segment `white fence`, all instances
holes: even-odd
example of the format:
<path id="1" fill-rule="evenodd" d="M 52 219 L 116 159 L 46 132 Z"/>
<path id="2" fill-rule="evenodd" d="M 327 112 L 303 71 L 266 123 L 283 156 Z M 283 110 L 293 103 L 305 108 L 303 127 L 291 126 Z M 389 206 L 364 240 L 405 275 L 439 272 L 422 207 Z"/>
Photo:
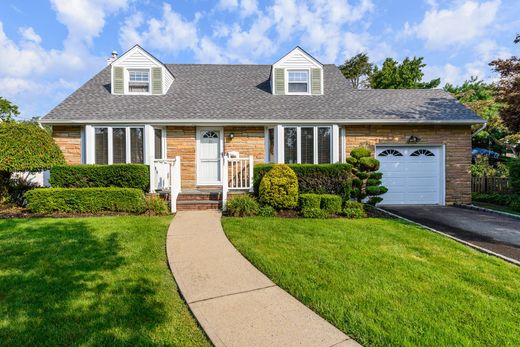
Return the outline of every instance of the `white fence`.
<path id="1" fill-rule="evenodd" d="M 241 158 L 231 158 L 227 156 L 224 156 L 222 170 L 222 205 L 224 210 L 226 207 L 227 198 L 229 191 L 236 190 L 244 190 L 253 191 L 253 176 L 254 160 L 252 156 Z"/>
<path id="2" fill-rule="evenodd" d="M 175 213 L 177 209 L 176 206 L 177 198 L 181 190 L 181 160 L 179 156 L 174 159 L 162 159 L 154 160 L 150 166 L 150 192 L 152 193 L 164 191 L 168 191 L 170 194 L 171 213 Z"/>

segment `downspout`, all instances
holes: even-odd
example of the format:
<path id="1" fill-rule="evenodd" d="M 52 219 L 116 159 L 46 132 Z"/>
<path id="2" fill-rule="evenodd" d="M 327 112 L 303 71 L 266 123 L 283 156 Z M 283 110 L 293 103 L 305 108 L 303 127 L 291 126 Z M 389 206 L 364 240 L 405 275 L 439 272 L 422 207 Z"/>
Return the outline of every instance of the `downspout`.
<path id="1" fill-rule="evenodd" d="M 487 122 L 485 123 L 478 129 L 474 132 L 473 132 L 471 137 L 473 138 L 475 136 L 480 132 L 486 128 L 487 124 Z"/>

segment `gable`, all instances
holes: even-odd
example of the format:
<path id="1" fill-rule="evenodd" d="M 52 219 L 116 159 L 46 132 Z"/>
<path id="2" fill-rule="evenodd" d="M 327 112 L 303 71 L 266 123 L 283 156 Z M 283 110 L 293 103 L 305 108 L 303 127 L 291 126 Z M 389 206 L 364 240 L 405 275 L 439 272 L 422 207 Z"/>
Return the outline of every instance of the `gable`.
<path id="1" fill-rule="evenodd" d="M 114 61 L 111 65 L 112 80 L 111 89 L 112 94 L 120 95 L 124 95 L 132 93 L 129 87 L 130 73 L 135 70 L 145 72 L 148 76 L 148 91 L 142 94 L 157 94 L 161 95 L 166 93 L 174 81 L 174 77 L 166 67 L 166 66 L 141 47 L 136 45 Z"/>
<path id="2" fill-rule="evenodd" d="M 271 66 L 272 70 L 271 89 L 274 95 L 288 95 L 292 94 L 297 95 L 322 95 L 323 93 L 324 80 L 323 65 L 316 59 L 299 47 L 296 47 Z M 303 76 L 307 76 L 306 91 L 302 92 L 292 92 L 290 85 L 290 72 L 303 72 Z"/>

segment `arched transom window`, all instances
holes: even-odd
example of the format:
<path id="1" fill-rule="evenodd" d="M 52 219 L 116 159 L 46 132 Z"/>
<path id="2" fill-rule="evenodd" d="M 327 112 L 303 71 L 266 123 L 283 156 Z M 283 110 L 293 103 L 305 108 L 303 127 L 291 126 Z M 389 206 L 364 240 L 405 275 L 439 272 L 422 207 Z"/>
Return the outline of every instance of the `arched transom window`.
<path id="1" fill-rule="evenodd" d="M 415 150 L 410 156 L 417 157 L 422 155 L 432 157 L 436 155 L 432 152 L 426 149 L 417 149 L 419 150 Z"/>
<path id="2" fill-rule="evenodd" d="M 402 156 L 402 153 L 395 149 L 387 149 L 383 151 L 379 154 L 380 157 L 393 156 Z"/>
<path id="3" fill-rule="evenodd" d="M 202 137 L 205 138 L 219 138 L 219 136 L 217 132 L 213 131 L 209 130 L 211 131 L 206 131 L 203 135 Z"/>

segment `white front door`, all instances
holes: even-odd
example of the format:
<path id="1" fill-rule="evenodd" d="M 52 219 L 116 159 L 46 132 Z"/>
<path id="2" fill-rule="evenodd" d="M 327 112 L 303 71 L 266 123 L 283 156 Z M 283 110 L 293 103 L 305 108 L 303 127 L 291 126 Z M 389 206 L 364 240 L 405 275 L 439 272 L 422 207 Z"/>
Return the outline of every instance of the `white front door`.
<path id="1" fill-rule="evenodd" d="M 221 169 L 222 135 L 222 130 L 218 128 L 197 128 L 197 156 L 198 160 L 197 165 L 197 183 L 200 185 L 206 185 L 221 184 Z"/>
<path id="2" fill-rule="evenodd" d="M 383 173 L 382 184 L 388 188 L 388 192 L 381 196 L 383 199 L 382 204 L 443 204 L 443 194 L 444 190 L 443 173 L 443 148 L 439 146 L 386 146 L 378 145 L 376 151 L 377 158 L 380 162 L 380 171 Z"/>

